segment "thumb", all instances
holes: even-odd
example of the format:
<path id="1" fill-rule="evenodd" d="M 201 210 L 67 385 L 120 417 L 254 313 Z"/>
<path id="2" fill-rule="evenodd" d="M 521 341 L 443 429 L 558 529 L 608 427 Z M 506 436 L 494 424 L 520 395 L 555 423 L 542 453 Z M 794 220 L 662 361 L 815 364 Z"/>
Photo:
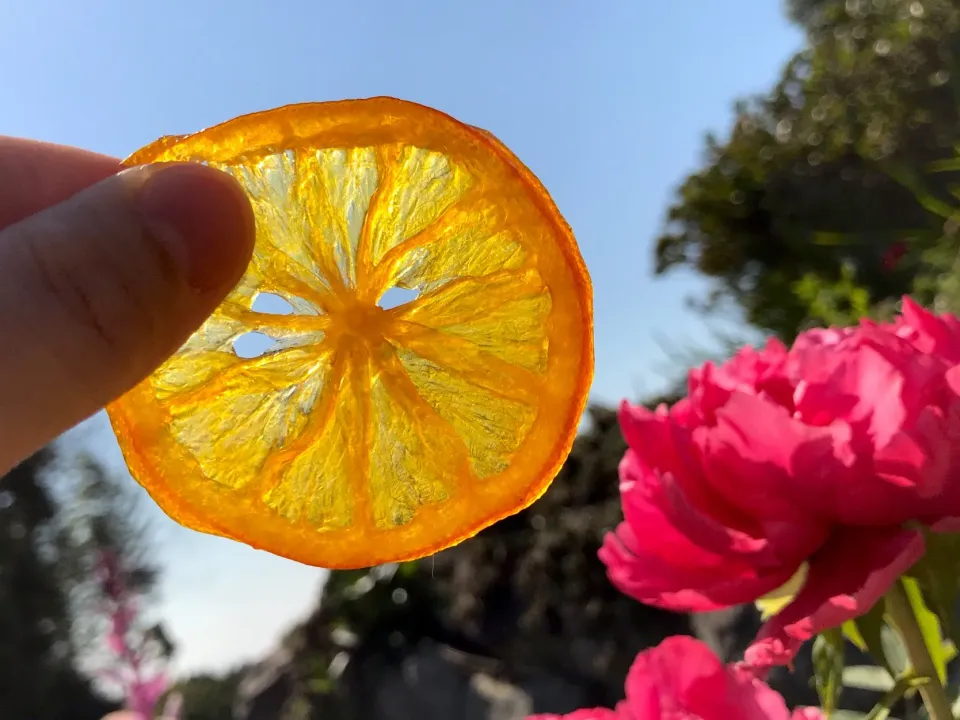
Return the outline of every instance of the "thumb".
<path id="1" fill-rule="evenodd" d="M 228 175 L 198 164 L 144 166 L 128 170 L 103 180 L 67 200 L 0 231 L 0 473 L 138 383 L 172 354 L 200 325 L 239 280 L 251 256 L 255 229 L 251 206 L 237 183 Z"/>

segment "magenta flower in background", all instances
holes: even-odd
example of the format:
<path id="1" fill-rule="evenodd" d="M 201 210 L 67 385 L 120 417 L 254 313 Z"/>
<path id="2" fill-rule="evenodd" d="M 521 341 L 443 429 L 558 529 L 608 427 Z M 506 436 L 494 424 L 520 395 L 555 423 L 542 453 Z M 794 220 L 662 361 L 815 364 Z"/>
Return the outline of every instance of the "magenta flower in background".
<path id="1" fill-rule="evenodd" d="M 164 673 L 148 671 L 147 666 L 149 659 L 145 639 L 141 637 L 134 637 L 134 622 L 137 616 L 136 599 L 126 586 L 123 572 L 115 553 L 106 550 L 100 554 L 97 573 L 104 602 L 104 612 L 110 622 L 110 629 L 106 638 L 106 644 L 116 658 L 115 667 L 103 671 L 101 675 L 119 685 L 124 690 L 126 707 L 136 719 L 149 720 L 154 717 L 158 701 L 168 687 L 168 681 Z M 175 701 L 165 710 L 164 719 L 175 720 L 179 712 L 179 704 Z"/>
<path id="2" fill-rule="evenodd" d="M 747 347 L 723 365 L 708 364 L 690 373 L 688 396 L 670 409 L 651 411 L 623 403 L 619 417 L 629 448 L 620 467 L 624 522 L 606 539 L 600 554 L 616 587 L 643 602 L 678 611 L 707 611 L 751 602 L 780 589 L 790 603 L 766 623 L 746 658 L 758 667 L 788 663 L 805 640 L 868 610 L 925 551 L 921 531 L 904 526 L 909 520 L 943 532 L 957 528 L 960 511 L 960 324 L 952 315 L 934 316 L 906 297 L 901 318 L 886 325 L 865 321 L 855 328 L 806 331 L 789 350 L 773 339 L 761 351 Z"/>
<path id="3" fill-rule="evenodd" d="M 578 710 L 564 716 L 544 714 L 532 716 L 527 720 L 621 720 L 625 717 L 630 717 L 619 714 L 618 712 L 603 708 L 595 708 Z"/>
<path id="4" fill-rule="evenodd" d="M 613 710 L 580 710 L 564 716 L 548 715 L 532 716 L 529 720 L 824 720 L 820 711 L 815 708 L 798 709 L 791 715 L 782 697 L 752 674 L 734 666 L 725 666 L 703 642 L 687 636 L 675 636 L 666 639 L 658 646 L 639 654 L 629 672 L 626 682 L 626 699 Z"/>

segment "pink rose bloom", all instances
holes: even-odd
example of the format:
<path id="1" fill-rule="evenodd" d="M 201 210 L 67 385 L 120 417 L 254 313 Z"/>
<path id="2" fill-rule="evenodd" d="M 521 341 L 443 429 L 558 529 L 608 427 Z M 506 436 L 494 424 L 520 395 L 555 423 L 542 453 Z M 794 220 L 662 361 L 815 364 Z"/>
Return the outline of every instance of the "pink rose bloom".
<path id="1" fill-rule="evenodd" d="M 766 623 L 746 658 L 758 667 L 789 663 L 805 639 L 867 611 L 925 551 L 921 532 L 903 527 L 908 520 L 942 531 L 956 529 L 960 508 L 960 462 L 960 322 L 952 315 L 934 316 L 905 297 L 902 316 L 888 325 L 865 321 L 855 328 L 812 330 L 801 335 L 790 350 L 774 339 L 761 351 L 748 347 L 719 367 L 709 363 L 690 373 L 688 397 L 672 407 L 650 411 L 623 403 L 619 416 L 629 448 L 619 468 L 625 521 L 606 539 L 600 554 L 612 581 L 624 592 L 648 604 L 679 611 L 708 611 L 755 601 L 795 579 L 793 601 Z"/>
<path id="2" fill-rule="evenodd" d="M 603 708 L 595 708 L 578 710 L 562 716 L 553 714 L 542 714 L 528 717 L 528 720 L 622 720 L 630 715 L 622 715 L 618 712 Z"/>
<path id="3" fill-rule="evenodd" d="M 626 698 L 614 711 L 602 709 L 578 711 L 565 716 L 537 715 L 527 720 L 824 720 L 820 711 L 814 708 L 798 709 L 792 716 L 780 695 L 750 673 L 733 666 L 725 666 L 704 643 L 691 637 L 676 636 L 665 639 L 658 647 L 639 653 L 626 680 Z"/>

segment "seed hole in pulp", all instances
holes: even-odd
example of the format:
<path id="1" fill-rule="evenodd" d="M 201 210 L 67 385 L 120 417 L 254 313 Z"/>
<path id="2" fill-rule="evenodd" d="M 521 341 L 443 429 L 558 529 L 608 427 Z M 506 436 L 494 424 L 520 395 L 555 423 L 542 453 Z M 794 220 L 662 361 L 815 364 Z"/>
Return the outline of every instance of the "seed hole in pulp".
<path id="1" fill-rule="evenodd" d="M 248 359 L 262 356 L 267 353 L 277 344 L 277 340 L 261 332 L 249 332 L 240 336 L 234 341 L 233 346 L 234 353 L 241 358 Z"/>
<path id="2" fill-rule="evenodd" d="M 383 309 L 388 310 L 413 301 L 417 299 L 419 295 L 419 290 L 396 287 L 391 287 L 384 292 L 377 304 Z"/>
<path id="3" fill-rule="evenodd" d="M 284 298 L 278 295 L 271 293 L 258 293 L 252 304 L 252 309 L 256 312 L 265 314 L 282 315 L 294 314 L 294 308 L 292 304 Z"/>

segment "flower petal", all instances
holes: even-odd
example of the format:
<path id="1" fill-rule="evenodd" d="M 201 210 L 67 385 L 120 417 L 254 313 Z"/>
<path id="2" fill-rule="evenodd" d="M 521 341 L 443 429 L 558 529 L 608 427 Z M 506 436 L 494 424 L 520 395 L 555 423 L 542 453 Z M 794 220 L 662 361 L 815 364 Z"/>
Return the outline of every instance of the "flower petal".
<path id="1" fill-rule="evenodd" d="M 618 589 L 641 602 L 665 609 L 684 612 L 702 612 L 722 609 L 752 601 L 778 587 L 789 579 L 791 571 L 760 577 L 746 569 L 738 569 L 734 572 L 724 566 L 717 568 L 685 568 L 643 551 L 635 533 L 629 523 L 621 523 L 616 532 L 607 534 L 598 555 L 607 567 L 608 577 Z"/>
<path id="2" fill-rule="evenodd" d="M 692 637 L 674 636 L 666 639 L 658 646 L 638 655 L 628 674 L 626 685 L 627 703 L 637 718 L 697 717 L 706 720 L 725 720 L 736 717 L 740 720 L 788 720 L 789 712 L 783 699 L 779 694 L 747 672 L 725 666 L 705 643 Z"/>
<path id="3" fill-rule="evenodd" d="M 526 720 L 632 720 L 631 718 L 622 716 L 615 711 L 604 708 L 594 708 L 592 709 L 582 709 L 566 715 L 544 714 L 529 716 Z"/>
<path id="4" fill-rule="evenodd" d="M 645 466 L 659 470 L 674 470 L 685 462 L 685 458 L 676 450 L 669 412 L 663 405 L 659 407 L 653 412 L 644 407 L 631 405 L 624 400 L 619 407 L 618 418 L 622 433 L 629 447 L 643 457 Z"/>
<path id="5" fill-rule="evenodd" d="M 716 519 L 714 514 L 697 508 L 671 473 L 662 474 L 646 468 L 633 450 L 628 450 L 620 465 L 621 489 L 626 520 L 635 526 L 658 531 L 643 533 L 655 542 L 649 549 L 664 558 L 678 557 L 678 550 L 682 553 L 681 557 L 695 556 L 694 565 L 715 564 L 714 556 L 731 560 L 749 559 L 753 562 L 768 564 L 776 558 L 765 539 L 734 528 Z M 690 544 L 698 547 L 701 552 L 695 553 Z M 700 556 L 705 552 L 710 558 Z"/>
<path id="6" fill-rule="evenodd" d="M 840 436 L 835 428 L 813 428 L 793 420 L 784 409 L 755 396 L 735 392 L 723 410 L 717 413 L 717 427 L 697 430 L 697 441 L 703 453 L 704 475 L 715 490 L 760 524 L 762 535 L 770 540 L 780 562 L 796 567 L 826 539 L 832 497 L 843 487 L 848 471 L 846 466 L 847 458 L 837 449 Z"/>
<path id="7" fill-rule="evenodd" d="M 622 496 L 625 520 L 614 533 L 608 533 L 599 552 L 600 559 L 606 564 L 611 581 L 623 592 L 643 602 L 667 609 L 686 611 L 714 610 L 752 601 L 785 583 L 799 565 L 759 565 L 732 556 L 719 554 L 698 545 L 677 529 L 663 509 L 670 506 L 664 499 L 664 487 L 659 480 L 631 461 L 633 451 L 629 451 L 621 466 L 624 490 Z"/>
<path id="8" fill-rule="evenodd" d="M 661 476 L 659 500 L 658 506 L 674 527 L 693 543 L 728 559 L 747 559 L 758 564 L 772 564 L 776 562 L 776 555 L 767 538 L 757 537 L 723 524 L 692 506 L 672 475 L 668 473 Z"/>
<path id="9" fill-rule="evenodd" d="M 744 720 L 789 720 L 790 712 L 783 697 L 765 683 L 755 678 L 739 677 L 730 690 L 731 710 L 740 712 L 735 716 Z M 723 715 L 722 717 L 732 717 L 732 715 Z"/>
<path id="10" fill-rule="evenodd" d="M 683 504 L 694 510 L 694 514 L 715 518 L 722 525 L 749 533 L 750 522 L 707 483 L 704 482 L 699 452 L 693 441 L 690 431 L 675 421 L 673 414 L 661 406 L 656 412 L 623 403 L 620 408 L 619 417 L 621 428 L 630 449 L 621 468 L 621 480 L 625 482 L 631 478 L 624 477 L 625 470 L 636 475 L 644 472 L 658 477 L 670 472 L 673 484 L 685 498 Z"/>
<path id="11" fill-rule="evenodd" d="M 922 307 L 908 296 L 904 296 L 902 304 L 900 327 L 910 330 L 902 334 L 922 353 L 941 356 L 956 364 L 960 364 L 960 322 L 955 316 L 945 313 L 939 317 Z"/>
<path id="12" fill-rule="evenodd" d="M 152 718 L 158 700 L 168 686 L 168 681 L 164 674 L 158 674 L 151 679 L 137 683 L 131 688 L 129 700 L 133 710 L 140 712 Z"/>
<path id="13" fill-rule="evenodd" d="M 791 717 L 791 720 L 826 720 L 826 717 L 819 708 L 813 707 L 806 707 L 802 708 L 797 708 Z"/>
<path id="14" fill-rule="evenodd" d="M 820 632 L 837 626 L 868 611 L 885 593 L 893 583 L 924 554 L 924 541 L 920 532 L 900 529 L 842 528 L 834 533 L 821 550 L 811 559 L 807 582 L 792 603 L 766 623 L 746 653 L 747 663 L 758 668 L 789 664 L 802 644 Z"/>
<path id="15" fill-rule="evenodd" d="M 679 635 L 667 638 L 654 648 L 641 652 L 636 658 L 628 673 L 626 684 L 627 700 L 632 710 L 640 717 L 659 717 L 682 709 L 687 711 L 686 700 L 694 694 L 707 694 L 711 702 L 726 695 L 725 667 L 708 645 L 692 637 Z"/>

